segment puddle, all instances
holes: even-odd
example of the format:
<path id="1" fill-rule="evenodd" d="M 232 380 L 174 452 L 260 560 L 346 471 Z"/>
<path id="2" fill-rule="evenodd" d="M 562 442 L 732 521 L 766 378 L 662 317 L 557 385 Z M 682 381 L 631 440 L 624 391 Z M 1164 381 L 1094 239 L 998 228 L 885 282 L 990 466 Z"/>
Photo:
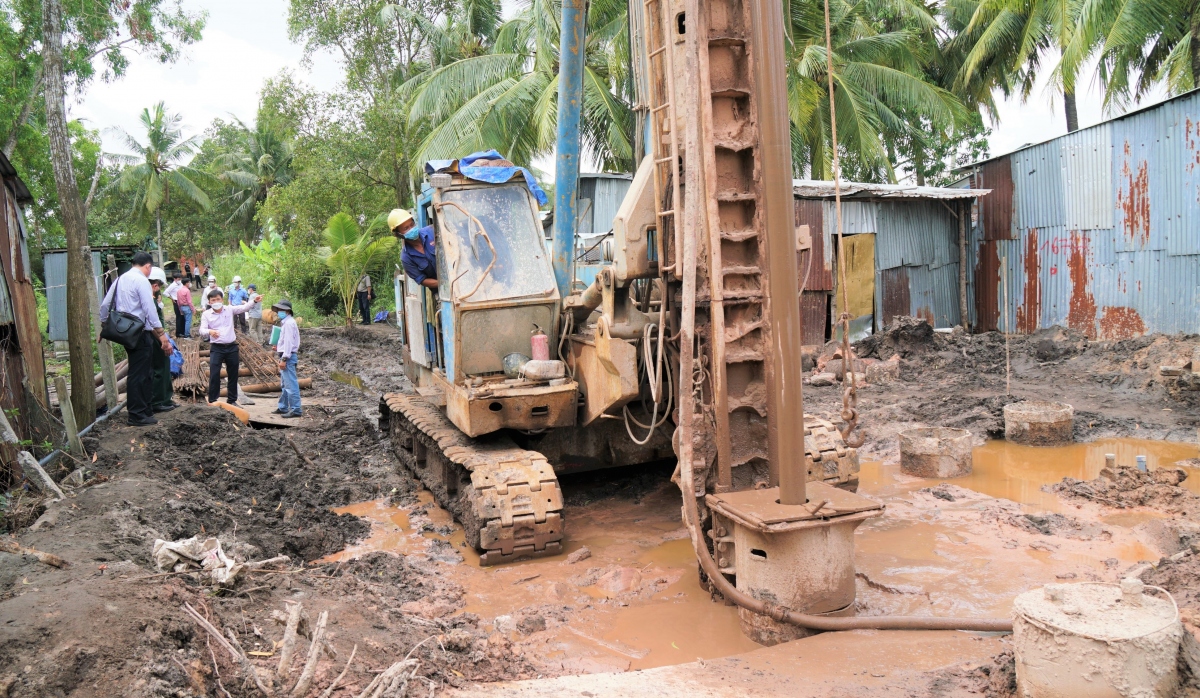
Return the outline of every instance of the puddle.
<path id="1" fill-rule="evenodd" d="M 1056 495 L 1042 491 L 1043 485 L 1057 483 L 1067 476 L 1085 481 L 1097 477 L 1108 453 L 1116 454 L 1118 464 L 1134 464 L 1137 455 L 1147 455 L 1148 468 L 1175 467 L 1175 462 L 1200 456 L 1200 448 L 1190 444 L 1132 439 L 1107 439 L 1094 442 L 1058 447 L 1037 447 L 1017 445 L 1003 440 L 994 440 L 973 450 L 973 473 L 959 478 L 914 480 L 899 473 L 899 464 L 864 463 L 860 474 L 861 492 L 870 496 L 886 496 L 945 482 L 957 485 L 994 497 L 1018 502 L 1031 511 L 1062 511 L 1065 505 Z M 1200 468 L 1183 468 L 1190 473 L 1183 486 L 1200 495 Z"/>
<path id="2" fill-rule="evenodd" d="M 741 633 L 736 608 L 715 602 L 699 584 L 693 551 L 679 521 L 679 493 L 675 486 L 665 482 L 638 499 L 606 495 L 566 509 L 567 534 L 562 555 L 495 567 L 480 567 L 476 553 L 464 545 L 463 531 L 426 491 L 419 494 L 420 504 L 408 511 L 377 500 L 335 510 L 369 518 L 373 525 L 371 537 L 329 559 L 341 559 L 375 550 L 427 555 L 451 563 L 442 540 L 463 558 L 440 569 L 465 588 L 463 612 L 473 613 L 518 644 L 521 651 L 564 673 L 635 670 L 731 656 L 760 648 Z M 889 503 L 889 515 L 864 523 L 856 537 L 861 613 L 1006 617 L 1016 594 L 1057 579 L 1101 578 L 1142 560 L 1157 559 L 1156 552 L 1140 542 L 1130 528 L 1153 518 L 1154 514 L 1120 512 L 1103 520 L 1116 532 L 1091 542 L 1025 535 L 1019 543 L 998 539 L 998 523 L 984 523 L 968 501 L 915 511 L 900 504 L 915 490 L 937 482 L 901 476 L 897 464 L 863 463 L 860 491 Z M 1039 488 L 1068 476 L 1087 480 L 1097 475 L 1106 453 L 1115 452 L 1123 464 L 1145 453 L 1152 468 L 1197 456 L 1196 446 L 1131 440 L 1110 440 L 1053 449 L 1022 448 L 998 440 L 976 449 L 973 475 L 947 481 L 991 496 L 1015 500 L 1028 510 L 1058 510 L 1062 503 Z M 548 629 L 523 635 L 517 622 L 543 615 Z M 592 557 L 570 565 L 565 557 L 586 545 Z"/>
<path id="3" fill-rule="evenodd" d="M 329 376 L 334 380 L 351 386 L 363 392 L 369 392 L 369 390 L 360 376 L 340 371 L 332 371 Z"/>

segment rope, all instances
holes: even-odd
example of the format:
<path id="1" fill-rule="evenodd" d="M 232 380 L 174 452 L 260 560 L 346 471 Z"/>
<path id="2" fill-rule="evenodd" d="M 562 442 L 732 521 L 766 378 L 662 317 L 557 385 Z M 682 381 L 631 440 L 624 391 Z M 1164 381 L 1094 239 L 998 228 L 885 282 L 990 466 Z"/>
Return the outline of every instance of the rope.
<path id="1" fill-rule="evenodd" d="M 857 393 L 857 383 L 850 339 L 850 319 L 845 271 L 845 259 L 840 182 L 840 171 L 834 90 L 831 30 L 829 0 L 824 0 L 824 10 L 827 74 L 830 108 L 831 142 L 836 219 L 839 285 L 841 289 L 842 301 L 839 322 L 842 326 L 843 398 L 842 420 L 846 423 L 838 430 L 848 446 L 858 448 L 866 440 L 861 431 L 854 433 L 858 428 Z"/>

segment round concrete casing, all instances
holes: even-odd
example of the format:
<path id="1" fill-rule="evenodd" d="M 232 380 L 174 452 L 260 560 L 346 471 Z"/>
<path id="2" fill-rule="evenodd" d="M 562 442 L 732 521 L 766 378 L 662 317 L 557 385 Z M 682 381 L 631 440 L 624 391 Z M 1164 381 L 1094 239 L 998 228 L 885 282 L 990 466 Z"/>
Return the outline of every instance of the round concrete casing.
<path id="1" fill-rule="evenodd" d="M 1052 585 L 1027 592 L 1014 599 L 1014 627 L 1013 638 L 1019 694 L 1025 698 L 1165 698 L 1174 695 L 1178 685 L 1177 654 L 1183 631 L 1174 603 L 1161 596 L 1141 595 L 1138 603 L 1132 603 L 1112 584 L 1083 583 Z"/>
<path id="2" fill-rule="evenodd" d="M 862 519 L 840 523 L 835 520 L 822 525 L 788 532 L 765 534 L 734 524 L 736 585 L 739 590 L 759 600 L 769 601 L 803 613 L 838 615 L 853 611 L 852 605 L 855 599 L 854 532 Z M 743 633 L 760 644 L 771 645 L 809 635 L 810 631 L 743 610 L 739 612 Z"/>
<path id="3" fill-rule="evenodd" d="M 970 474 L 972 470 L 972 460 L 973 438 L 971 432 L 965 429 L 938 427 L 908 429 L 899 434 L 901 461 L 901 471 L 906 474 L 926 478 L 952 478 Z"/>
<path id="4" fill-rule="evenodd" d="M 1003 409 L 1005 422 L 1005 439 L 1015 443 L 1039 446 L 1050 446 L 1073 442 L 1073 406 L 1064 403 L 1037 401 L 1027 401 L 1005 405 Z"/>

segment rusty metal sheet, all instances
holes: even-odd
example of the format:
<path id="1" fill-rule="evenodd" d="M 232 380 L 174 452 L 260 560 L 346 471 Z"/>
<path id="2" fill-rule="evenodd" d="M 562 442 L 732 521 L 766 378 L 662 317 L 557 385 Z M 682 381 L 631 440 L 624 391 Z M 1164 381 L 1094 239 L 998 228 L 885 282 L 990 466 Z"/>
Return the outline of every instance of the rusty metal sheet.
<path id="1" fill-rule="evenodd" d="M 999 241 L 986 239 L 980 242 L 974 273 L 974 281 L 973 286 L 976 310 L 976 328 L 981 331 L 996 331 L 999 327 L 1000 303 L 1000 262 L 998 246 Z"/>
<path id="2" fill-rule="evenodd" d="M 804 345 L 823 345 L 828 339 L 829 308 L 829 291 L 804 291 L 801 295 L 800 305 L 802 333 L 802 341 Z"/>
<path id="3" fill-rule="evenodd" d="M 989 193 L 986 189 L 971 189 L 960 187 L 945 187 L 915 186 L 907 184 L 881 184 L 843 181 L 840 186 L 843 199 L 854 197 L 861 198 L 946 200 L 967 199 L 985 196 Z M 797 197 L 831 199 L 835 197 L 834 182 L 826 180 L 798 180 L 793 180 L 794 191 Z"/>
<path id="4" fill-rule="evenodd" d="M 908 268 L 902 266 L 880 270 L 880 304 L 881 310 L 878 322 L 877 329 L 881 329 L 891 323 L 895 317 L 909 315 L 911 305 L 908 272 Z"/>
<path id="5" fill-rule="evenodd" d="M 1011 164 L 1008 157 L 1002 157 L 984 163 L 980 166 L 971 185 L 976 188 L 987 188 L 992 191 L 989 195 L 979 200 L 979 212 L 985 240 L 1004 240 L 1013 238 L 1013 204 L 1014 190 Z"/>
<path id="6" fill-rule="evenodd" d="M 831 263 L 828 253 L 827 238 L 824 234 L 823 211 L 823 204 L 821 200 L 795 198 L 795 222 L 797 226 L 808 225 L 810 229 L 811 249 L 799 253 L 798 262 L 798 273 L 803 283 L 807 273 L 807 282 L 803 289 L 807 291 L 832 291 L 834 284 Z"/>

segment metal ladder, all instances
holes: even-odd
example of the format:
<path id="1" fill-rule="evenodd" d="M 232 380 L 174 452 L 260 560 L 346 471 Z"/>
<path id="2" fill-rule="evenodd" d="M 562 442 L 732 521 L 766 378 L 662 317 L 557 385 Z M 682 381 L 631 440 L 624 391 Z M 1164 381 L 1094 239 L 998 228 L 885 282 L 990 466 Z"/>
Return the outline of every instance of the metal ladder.
<path id="1" fill-rule="evenodd" d="M 655 198 L 657 231 L 657 253 L 661 272 L 671 271 L 679 277 L 677 259 L 682 243 L 678 212 L 681 208 L 679 143 L 676 131 L 676 113 L 674 99 L 674 79 L 673 34 L 669 0 L 643 0 L 646 25 L 644 40 L 650 76 L 650 125 L 653 145 Z M 668 235 L 672 246 L 667 248 Z M 666 200 L 669 191 L 670 204 Z"/>

